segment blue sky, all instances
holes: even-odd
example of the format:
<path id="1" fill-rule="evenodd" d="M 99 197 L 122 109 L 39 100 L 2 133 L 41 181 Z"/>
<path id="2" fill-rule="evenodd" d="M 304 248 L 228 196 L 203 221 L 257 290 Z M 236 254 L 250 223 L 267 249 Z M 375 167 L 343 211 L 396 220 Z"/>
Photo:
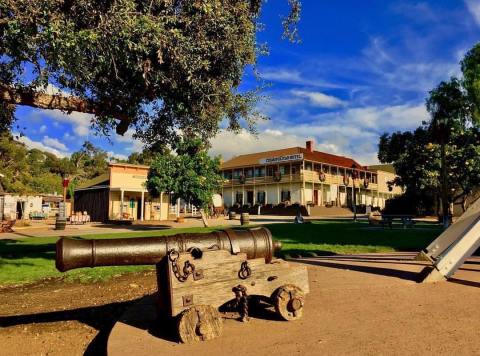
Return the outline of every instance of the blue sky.
<path id="1" fill-rule="evenodd" d="M 263 78 L 271 84 L 264 92 L 269 99 L 258 106 L 271 119 L 258 124 L 258 137 L 244 131 L 237 135 L 227 132 L 220 133 L 213 141 L 211 154 L 221 154 L 227 159 L 238 154 L 299 145 L 303 146 L 306 139 L 315 139 L 317 149 L 336 154 L 352 156 L 364 164 L 376 163 L 378 137 L 384 132 L 413 129 L 428 117 L 423 104 L 428 92 L 441 81 L 459 73 L 459 62 L 463 56 L 480 38 L 480 0 L 389 1 L 381 0 L 360 1 L 356 0 L 303 0 L 302 18 L 299 27 L 302 44 L 293 44 L 281 39 L 281 14 L 288 13 L 287 0 L 269 0 L 263 9 L 262 20 L 267 28 L 259 34 L 259 41 L 268 43 L 271 54 L 260 58 L 258 67 Z M 89 115 L 74 113 L 68 115 L 55 111 L 43 111 L 20 107 L 17 112 L 19 119 L 18 124 L 27 135 L 21 139 L 31 147 L 46 149 L 61 155 L 67 155 L 80 147 L 84 140 L 89 139 L 113 155 L 124 157 L 134 150 L 141 150 L 142 144 L 133 140 L 130 131 L 124 137 L 114 136 L 111 142 L 95 135 L 89 129 Z M 248 89 L 255 85 L 254 78 L 247 72 L 242 88 Z"/>

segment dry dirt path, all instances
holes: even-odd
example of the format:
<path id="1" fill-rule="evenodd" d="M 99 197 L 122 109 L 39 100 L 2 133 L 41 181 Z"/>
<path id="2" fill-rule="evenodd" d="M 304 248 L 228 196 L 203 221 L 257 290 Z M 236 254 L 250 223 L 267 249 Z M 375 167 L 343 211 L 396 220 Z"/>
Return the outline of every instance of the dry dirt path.
<path id="1" fill-rule="evenodd" d="M 49 282 L 32 286 L 0 291 L 0 354 L 12 355 L 80 355 L 84 353 L 99 355 L 105 353 L 109 331 L 114 327 L 108 347 L 112 355 L 245 355 L 293 355 L 416 355 L 420 354 L 451 355 L 471 355 L 480 353 L 480 321 L 478 314 L 480 303 L 480 258 L 475 258 L 466 263 L 451 282 L 424 285 L 415 283 L 416 273 L 422 269 L 422 264 L 410 260 L 411 254 L 393 253 L 307 258 L 297 261 L 308 265 L 311 287 L 303 320 L 291 323 L 253 318 L 248 325 L 227 319 L 222 337 L 211 341 L 189 345 L 180 345 L 164 339 L 156 338 L 140 328 L 113 322 L 128 308 L 133 309 L 141 296 L 153 293 L 155 289 L 155 279 L 152 273 L 123 276 L 108 282 L 86 285 Z"/>

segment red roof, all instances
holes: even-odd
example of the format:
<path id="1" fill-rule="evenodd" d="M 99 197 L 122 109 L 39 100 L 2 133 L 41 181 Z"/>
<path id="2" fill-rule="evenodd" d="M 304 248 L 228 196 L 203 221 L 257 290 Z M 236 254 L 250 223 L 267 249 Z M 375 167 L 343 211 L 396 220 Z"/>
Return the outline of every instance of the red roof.
<path id="1" fill-rule="evenodd" d="M 293 154 L 297 154 L 302 153 L 305 160 L 347 168 L 368 169 L 353 159 L 348 157 L 340 156 L 318 151 L 311 152 L 305 148 L 299 147 L 291 147 L 291 148 L 248 154 L 236 156 L 222 164 L 222 169 L 226 169 L 233 168 L 260 165 L 259 160 L 261 159 Z"/>

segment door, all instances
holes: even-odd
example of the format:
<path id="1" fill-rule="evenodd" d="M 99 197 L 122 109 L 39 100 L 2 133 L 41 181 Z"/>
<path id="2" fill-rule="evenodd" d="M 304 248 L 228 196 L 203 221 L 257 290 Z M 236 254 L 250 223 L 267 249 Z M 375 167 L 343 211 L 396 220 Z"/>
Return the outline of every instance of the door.
<path id="1" fill-rule="evenodd" d="M 253 191 L 247 191 L 247 203 L 251 205 L 253 205 L 254 196 Z"/>
<path id="2" fill-rule="evenodd" d="M 20 220 L 23 218 L 24 210 L 24 202 L 17 202 L 16 213 L 17 219 Z"/>
<path id="3" fill-rule="evenodd" d="M 313 195 L 314 205 L 316 206 L 320 205 L 318 203 L 318 190 L 314 190 Z"/>
<path id="4" fill-rule="evenodd" d="M 138 198 L 137 201 L 137 220 L 141 220 L 141 212 L 142 202 L 141 198 Z"/>

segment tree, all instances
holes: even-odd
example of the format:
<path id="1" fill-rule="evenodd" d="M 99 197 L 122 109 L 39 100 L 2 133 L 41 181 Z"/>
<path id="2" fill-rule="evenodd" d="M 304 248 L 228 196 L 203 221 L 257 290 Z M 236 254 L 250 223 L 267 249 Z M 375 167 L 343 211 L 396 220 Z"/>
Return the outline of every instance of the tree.
<path id="1" fill-rule="evenodd" d="M 61 181 L 62 171 L 61 166 L 64 161 L 69 159 L 60 159 L 49 153 L 41 151 L 37 149 L 28 150 L 25 145 L 17 141 L 9 133 L 0 134 L 0 172 L 3 176 L 0 181 L 6 192 L 22 194 L 51 194 L 55 192 L 60 192 L 62 188 Z"/>
<path id="2" fill-rule="evenodd" d="M 432 144 L 429 130 L 424 127 L 419 127 L 415 131 L 397 132 L 390 134 L 383 134 L 380 139 L 378 159 L 383 163 L 392 163 L 398 176 L 389 184 L 405 187 L 404 199 L 410 203 L 408 204 L 416 207 L 416 212 L 422 214 L 431 211 L 439 186 L 440 156 L 438 146 Z"/>
<path id="3" fill-rule="evenodd" d="M 205 225 L 208 226 L 205 215 L 205 211 L 212 202 L 212 197 L 220 188 L 223 181 L 223 177 L 220 173 L 220 157 L 213 158 L 209 156 L 201 139 L 197 139 L 181 140 L 176 147 L 176 154 L 157 155 L 153 161 L 147 177 L 147 189 L 152 196 L 157 197 L 163 192 L 173 192 L 173 199 L 181 198 L 192 203 L 192 204 L 201 209 L 202 218 Z"/>
<path id="4" fill-rule="evenodd" d="M 229 129 L 239 130 L 243 119 L 250 128 L 260 116 L 255 109 L 255 104 L 259 98 L 257 90 L 242 93 L 239 88 L 245 68 L 256 63 L 257 54 L 261 52 L 261 47 L 255 40 L 262 0 L 154 0 L 150 1 L 132 0 L 111 1 L 93 0 L 59 1 L 3 0 L 0 4 L 0 124 L 5 128 L 12 123 L 15 105 L 27 105 L 44 109 L 59 109 L 67 112 L 76 111 L 94 114 L 93 124 L 101 133 L 108 134 L 112 128 L 121 135 L 131 126 L 135 127 L 137 136 L 149 143 L 160 141 L 170 143 L 179 135 L 193 133 L 206 140 L 216 134 L 220 121 L 227 120 Z M 283 20 L 286 36 L 293 39 L 296 35 L 295 22 L 299 20 L 300 6 L 299 0 L 289 0 L 292 13 Z M 49 93 L 46 89 L 49 85 L 58 89 L 56 94 Z"/>
<path id="5" fill-rule="evenodd" d="M 462 89 L 460 81 L 454 77 L 448 82 L 441 82 L 435 90 L 430 91 L 430 95 L 426 102 L 427 109 L 431 116 L 431 120 L 429 124 L 429 129 L 431 132 L 432 141 L 440 145 L 441 160 L 440 169 L 440 179 L 443 222 L 446 228 L 449 224 L 449 219 L 448 215 L 450 203 L 449 198 L 451 188 L 449 182 L 447 160 L 447 156 L 448 146 L 454 134 L 466 126 L 469 121 L 470 115 L 470 107 L 468 98 Z"/>
<path id="6" fill-rule="evenodd" d="M 90 141 L 85 141 L 80 150 L 72 153 L 70 159 L 72 167 L 70 173 L 73 179 L 77 178 L 80 182 L 94 178 L 108 172 L 108 154 L 103 150 L 95 146 Z"/>
<path id="7" fill-rule="evenodd" d="M 473 194 L 480 184 L 480 134 L 472 113 L 473 104 L 467 92 L 462 86 L 462 82 L 454 78 L 447 82 L 443 82 L 432 91 L 426 103 L 431 119 L 413 132 L 399 132 L 391 134 L 385 134 L 380 138 L 379 147 L 379 160 L 384 163 L 393 163 L 399 177 L 392 183 L 406 187 L 406 196 L 410 202 L 418 207 L 428 207 L 440 197 L 444 225 L 448 226 L 449 222 L 448 215 L 452 203 L 461 199 L 464 210 L 468 198 Z"/>

